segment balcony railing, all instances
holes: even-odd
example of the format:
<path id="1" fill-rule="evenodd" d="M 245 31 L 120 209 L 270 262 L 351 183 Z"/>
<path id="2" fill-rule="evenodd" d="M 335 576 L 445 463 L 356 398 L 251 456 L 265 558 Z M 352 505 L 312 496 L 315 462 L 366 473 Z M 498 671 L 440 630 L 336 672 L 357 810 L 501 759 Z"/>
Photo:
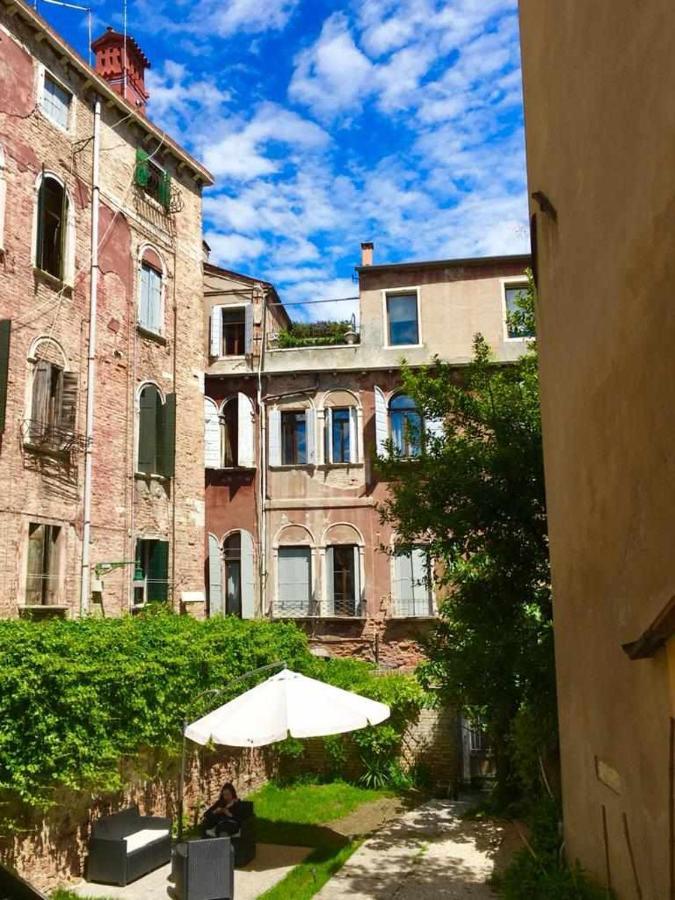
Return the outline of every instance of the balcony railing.
<path id="1" fill-rule="evenodd" d="M 51 423 L 31 419 L 27 419 L 22 422 L 22 432 L 24 445 L 31 449 L 47 453 L 68 455 L 84 451 L 87 445 L 87 441 L 84 435 Z"/>

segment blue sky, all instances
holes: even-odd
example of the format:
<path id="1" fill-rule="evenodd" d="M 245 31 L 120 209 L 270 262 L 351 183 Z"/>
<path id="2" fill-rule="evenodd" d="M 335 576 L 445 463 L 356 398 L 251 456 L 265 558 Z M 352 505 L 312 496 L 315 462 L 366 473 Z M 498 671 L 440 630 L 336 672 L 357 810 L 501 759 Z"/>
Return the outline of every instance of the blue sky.
<path id="1" fill-rule="evenodd" d="M 209 167 L 218 183 L 205 194 L 205 232 L 216 263 L 274 281 L 287 303 L 354 295 L 353 273 L 362 240 L 374 240 L 376 263 L 524 252 L 528 244 L 522 107 L 516 0 L 334 0 L 129 0 L 129 28 L 153 63 L 147 81 L 151 96 L 149 114 Z M 86 55 L 86 26 L 79 15 L 39 3 L 40 12 Z M 94 2 L 96 37 L 107 24 L 120 25 L 122 0 Z"/>

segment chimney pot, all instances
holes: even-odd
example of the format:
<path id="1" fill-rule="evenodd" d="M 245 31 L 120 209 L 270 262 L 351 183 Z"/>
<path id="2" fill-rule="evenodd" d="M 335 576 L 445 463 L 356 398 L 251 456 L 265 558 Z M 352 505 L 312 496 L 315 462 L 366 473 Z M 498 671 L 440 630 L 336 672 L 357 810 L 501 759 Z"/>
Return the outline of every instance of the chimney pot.
<path id="1" fill-rule="evenodd" d="M 361 266 L 364 267 L 371 266 L 373 263 L 374 242 L 361 242 Z"/>
<path id="2" fill-rule="evenodd" d="M 145 87 L 145 70 L 151 67 L 149 61 L 133 37 L 127 36 L 125 53 L 125 36 L 109 26 L 103 34 L 91 44 L 91 48 L 95 55 L 95 72 L 110 85 L 113 90 L 144 113 L 149 95 Z"/>

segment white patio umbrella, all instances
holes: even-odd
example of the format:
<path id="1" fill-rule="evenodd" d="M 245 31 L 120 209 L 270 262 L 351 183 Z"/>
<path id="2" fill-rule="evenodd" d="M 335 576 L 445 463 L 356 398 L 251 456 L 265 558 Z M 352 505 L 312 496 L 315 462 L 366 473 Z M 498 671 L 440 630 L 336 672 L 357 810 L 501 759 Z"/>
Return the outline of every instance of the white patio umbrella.
<path id="1" fill-rule="evenodd" d="M 285 669 L 184 728 L 184 737 L 202 745 L 212 742 L 219 745 L 242 747 L 259 747 L 283 740 L 288 737 L 305 738 L 331 735 L 354 731 L 380 723 L 389 717 L 390 709 L 387 705 Z"/>

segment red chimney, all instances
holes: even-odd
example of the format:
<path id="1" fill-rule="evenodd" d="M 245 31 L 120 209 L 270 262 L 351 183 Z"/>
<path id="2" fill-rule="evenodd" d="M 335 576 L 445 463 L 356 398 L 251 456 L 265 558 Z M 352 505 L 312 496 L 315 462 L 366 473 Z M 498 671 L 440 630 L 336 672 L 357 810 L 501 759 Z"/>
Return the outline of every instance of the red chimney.
<path id="1" fill-rule="evenodd" d="M 127 34 L 125 49 L 125 36 L 109 26 L 105 33 L 92 43 L 92 50 L 95 54 L 95 69 L 97 74 L 107 81 L 114 90 L 144 113 L 149 95 L 145 88 L 144 76 L 146 69 L 151 67 L 149 61 L 134 39 Z"/>

